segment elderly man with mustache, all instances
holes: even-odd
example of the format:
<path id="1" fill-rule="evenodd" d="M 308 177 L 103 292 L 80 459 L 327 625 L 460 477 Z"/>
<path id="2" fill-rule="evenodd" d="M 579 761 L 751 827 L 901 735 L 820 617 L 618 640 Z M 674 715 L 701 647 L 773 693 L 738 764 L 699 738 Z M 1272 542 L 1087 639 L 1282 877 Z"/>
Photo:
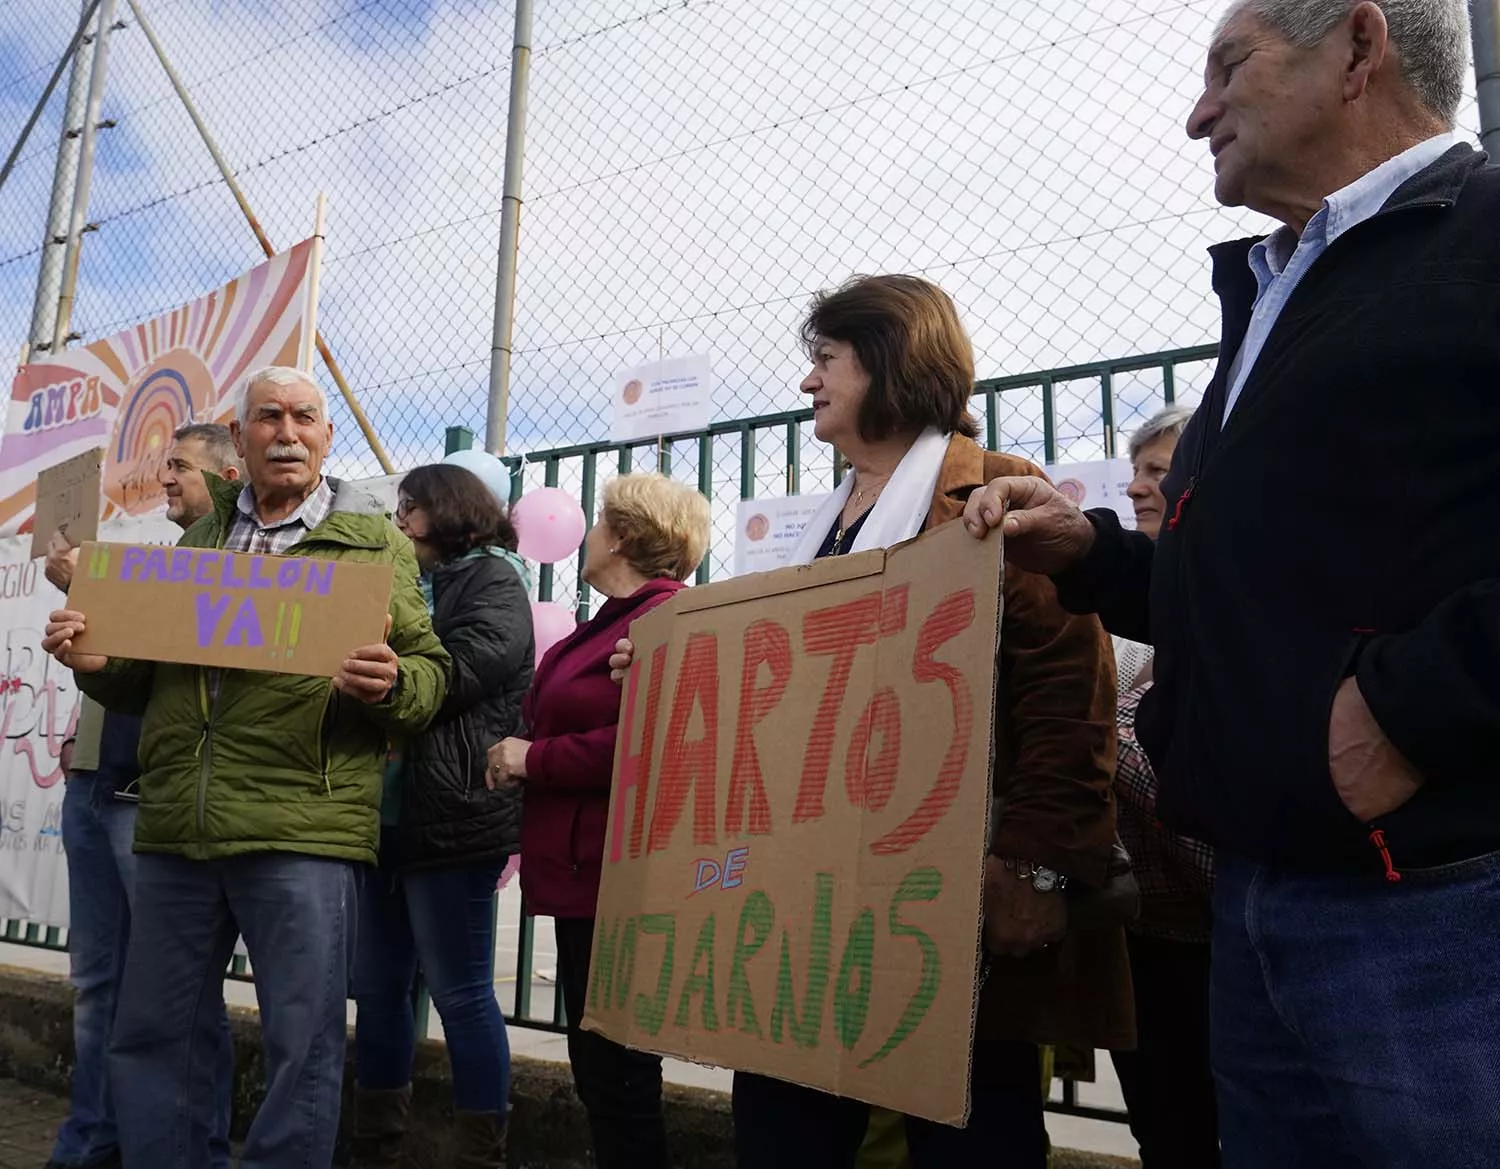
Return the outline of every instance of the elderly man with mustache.
<path id="1" fill-rule="evenodd" d="M 42 646 L 75 672 L 80 688 L 109 709 L 143 713 L 135 911 L 109 1059 L 124 1165 L 197 1166 L 208 1163 L 218 1002 L 237 934 L 246 941 L 255 978 L 266 1060 L 266 1097 L 246 1140 L 241 1164 L 263 1169 L 329 1166 L 336 1136 L 346 1037 L 347 974 L 353 951 L 357 875 L 375 861 L 386 738 L 420 732 L 443 702 L 450 661 L 433 632 L 419 588 L 413 547 L 385 517 L 337 509 L 334 484 L 320 471 L 333 436 L 325 396 L 307 373 L 271 366 L 247 378 L 231 430 L 248 475 L 245 485 L 207 477 L 214 509 L 186 531 L 180 545 L 395 565 L 387 642 L 354 650 L 334 679 L 119 660 L 74 652 L 72 641 L 87 625 L 84 613 L 54 612 Z"/>

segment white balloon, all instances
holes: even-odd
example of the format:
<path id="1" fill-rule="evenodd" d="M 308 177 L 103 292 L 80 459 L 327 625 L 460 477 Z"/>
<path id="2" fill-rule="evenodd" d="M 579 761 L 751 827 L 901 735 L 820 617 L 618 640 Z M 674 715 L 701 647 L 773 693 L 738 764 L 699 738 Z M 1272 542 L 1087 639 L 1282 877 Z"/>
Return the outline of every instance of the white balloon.
<path id="1" fill-rule="evenodd" d="M 508 508 L 510 499 L 510 471 L 498 457 L 480 449 L 466 449 L 453 452 L 444 458 L 443 462 L 468 469 L 483 481 L 502 506 Z"/>

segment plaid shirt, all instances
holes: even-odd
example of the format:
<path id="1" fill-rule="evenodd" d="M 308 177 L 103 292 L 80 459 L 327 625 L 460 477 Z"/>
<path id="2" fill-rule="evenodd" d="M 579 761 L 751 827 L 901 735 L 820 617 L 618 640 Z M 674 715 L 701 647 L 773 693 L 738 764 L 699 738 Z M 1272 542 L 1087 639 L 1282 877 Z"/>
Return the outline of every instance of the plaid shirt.
<path id="1" fill-rule="evenodd" d="M 1136 711 L 1149 684 L 1121 692 L 1117 706 L 1118 760 L 1114 786 L 1118 805 L 1118 832 L 1129 854 L 1141 895 L 1141 917 L 1132 928 L 1146 934 L 1187 941 L 1208 941 L 1211 920 L 1209 903 L 1213 882 L 1214 862 L 1212 849 L 1202 842 L 1168 831 L 1156 817 L 1158 780 L 1135 734 Z"/>
<path id="2" fill-rule="evenodd" d="M 325 520 L 333 509 L 334 494 L 327 478 L 323 476 L 315 489 L 290 516 L 271 525 L 262 525 L 257 514 L 253 489 L 247 484 L 238 498 L 223 547 L 230 552 L 283 555 L 309 532 Z"/>

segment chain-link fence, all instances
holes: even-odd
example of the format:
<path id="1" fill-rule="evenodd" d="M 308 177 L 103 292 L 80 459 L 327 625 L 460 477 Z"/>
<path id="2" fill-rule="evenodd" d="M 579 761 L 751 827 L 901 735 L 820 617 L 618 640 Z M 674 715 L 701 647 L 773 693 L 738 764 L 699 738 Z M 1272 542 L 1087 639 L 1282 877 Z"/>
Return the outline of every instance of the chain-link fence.
<path id="1" fill-rule="evenodd" d="M 975 341 L 981 379 L 1213 341 L 1214 318 L 1203 247 L 1258 224 L 1213 203 L 1207 149 L 1183 134 L 1219 0 L 686 0 L 562 0 L 537 4 L 509 433 L 511 449 L 539 449 L 608 437 L 610 388 L 616 370 L 667 354 L 710 353 L 718 382 L 716 417 L 727 419 L 796 407 L 803 365 L 794 330 L 811 292 L 857 272 L 907 270 L 933 278 L 955 295 Z M 331 198 L 321 320 L 324 332 L 398 467 L 437 455 L 445 424 L 482 428 L 487 390 L 512 32 L 511 5 L 477 0 L 140 0 L 273 241 L 280 247 L 311 234 L 316 192 Z M 101 132 L 73 328 L 92 340 L 199 295 L 259 261 L 260 251 L 124 0 L 111 46 Z M 26 337 L 66 85 L 62 85 L 0 195 L 0 342 L 15 352 Z M 77 0 L 0 0 L 0 148 L 13 141 L 77 22 Z M 1105 430 L 1096 399 L 1057 403 L 1063 427 L 1098 448 Z M 340 403 L 342 471 L 376 469 Z M 1006 434 L 1039 443 L 1042 422 L 1018 399 Z M 1120 430 L 1160 397 L 1120 397 Z M 1461 124 L 1478 124 L 1472 100 Z"/>

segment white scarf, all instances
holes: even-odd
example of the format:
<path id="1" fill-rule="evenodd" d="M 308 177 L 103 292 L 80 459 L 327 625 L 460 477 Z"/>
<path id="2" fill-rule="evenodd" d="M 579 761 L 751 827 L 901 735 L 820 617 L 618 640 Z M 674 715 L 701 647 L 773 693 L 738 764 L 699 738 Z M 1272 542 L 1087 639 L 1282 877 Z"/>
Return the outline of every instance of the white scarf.
<path id="1" fill-rule="evenodd" d="M 886 548 L 919 535 L 931 509 L 933 496 L 949 446 L 950 436 L 930 427 L 920 435 L 906 453 L 862 524 L 849 551 L 857 552 Z M 807 525 L 791 559 L 792 564 L 811 564 L 852 493 L 854 476 L 848 475 Z"/>

